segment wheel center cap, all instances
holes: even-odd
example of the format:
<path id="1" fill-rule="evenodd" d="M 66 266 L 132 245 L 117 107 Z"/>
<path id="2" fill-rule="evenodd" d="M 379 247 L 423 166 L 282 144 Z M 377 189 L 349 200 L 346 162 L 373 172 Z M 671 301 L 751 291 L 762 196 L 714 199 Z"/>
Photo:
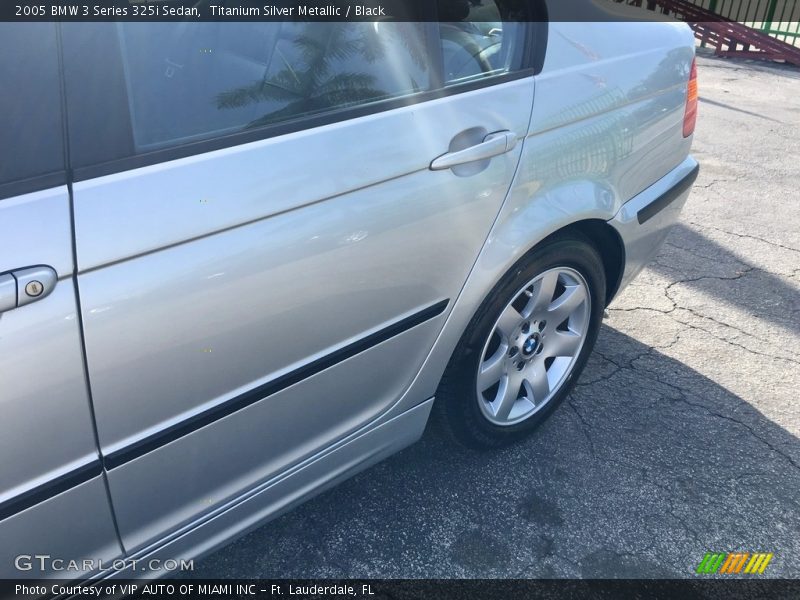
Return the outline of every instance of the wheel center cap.
<path id="1" fill-rule="evenodd" d="M 533 333 L 526 339 L 522 346 L 521 350 L 523 355 L 527 357 L 532 356 L 539 348 L 541 344 L 541 339 L 539 333 Z"/>

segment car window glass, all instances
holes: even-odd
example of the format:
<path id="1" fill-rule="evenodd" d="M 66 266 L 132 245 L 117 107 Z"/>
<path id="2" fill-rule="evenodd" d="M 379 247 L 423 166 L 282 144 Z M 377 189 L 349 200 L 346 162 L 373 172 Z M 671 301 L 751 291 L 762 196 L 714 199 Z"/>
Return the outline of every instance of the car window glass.
<path id="1" fill-rule="evenodd" d="M 118 23 L 124 75 L 136 153 L 290 120 L 313 114 L 402 96 L 428 90 L 430 86 L 430 70 L 421 24 L 383 22 L 371 23 L 333 23 L 309 22 L 255 23 L 183 23 L 178 27 L 171 23 Z"/>
<path id="2" fill-rule="evenodd" d="M 0 98 L 0 185 L 30 179 L 64 170 L 64 161 L 60 82 L 58 72 L 58 57 L 56 45 L 56 27 L 54 23 L 2 23 L 0 27 L 0 78 L 3 88 Z"/>
<path id="3" fill-rule="evenodd" d="M 441 41 L 444 67 L 444 78 L 447 85 L 509 73 L 520 68 L 522 62 L 525 32 L 524 25 L 512 11 L 503 8 L 494 0 L 439 0 L 438 4 L 440 25 L 439 29 Z"/>

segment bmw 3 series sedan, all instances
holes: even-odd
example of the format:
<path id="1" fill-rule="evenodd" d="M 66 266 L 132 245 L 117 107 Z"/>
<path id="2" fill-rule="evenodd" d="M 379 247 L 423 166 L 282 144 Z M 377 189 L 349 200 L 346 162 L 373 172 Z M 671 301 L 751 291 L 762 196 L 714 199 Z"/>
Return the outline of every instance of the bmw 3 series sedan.
<path id="1" fill-rule="evenodd" d="M 685 202 L 699 167 L 690 154 L 698 100 L 692 31 L 684 24 L 651 21 L 578 23 L 547 19 L 544 3 L 524 2 L 525 19 L 499 0 L 441 2 L 431 22 L 27 22 L 0 26 L 0 576 L 84 579 L 141 576 L 131 561 L 198 557 L 419 439 L 429 418 L 439 418 L 455 440 L 473 447 L 495 448 L 529 435 L 556 410 L 581 374 L 594 345 L 605 308 L 653 257 Z M 55 558 L 79 565 L 69 572 L 53 568 Z M 51 556 L 45 564 L 19 556 Z"/>

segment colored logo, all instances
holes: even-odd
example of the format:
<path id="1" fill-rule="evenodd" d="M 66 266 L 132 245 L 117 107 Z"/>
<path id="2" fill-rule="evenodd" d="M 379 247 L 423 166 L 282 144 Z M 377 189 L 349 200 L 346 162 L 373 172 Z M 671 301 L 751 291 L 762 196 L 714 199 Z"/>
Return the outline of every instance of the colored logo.
<path id="1" fill-rule="evenodd" d="M 696 573 L 701 574 L 763 574 L 773 557 L 773 553 L 719 553 L 707 552 L 696 569 Z"/>

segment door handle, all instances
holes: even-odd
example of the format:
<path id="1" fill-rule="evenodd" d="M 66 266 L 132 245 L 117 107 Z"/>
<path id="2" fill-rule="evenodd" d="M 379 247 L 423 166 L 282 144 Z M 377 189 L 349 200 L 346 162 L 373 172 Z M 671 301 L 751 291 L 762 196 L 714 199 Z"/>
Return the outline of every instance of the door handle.
<path id="1" fill-rule="evenodd" d="M 39 265 L 0 274 L 0 313 L 20 307 L 42 299 L 50 294 L 56 285 L 58 278 L 56 271 L 49 266 Z"/>
<path id="2" fill-rule="evenodd" d="M 446 170 L 464 164 L 488 159 L 511 151 L 517 145 L 517 139 L 515 133 L 508 131 L 501 131 L 488 134 L 482 142 L 463 150 L 447 153 L 433 160 L 430 166 L 431 171 Z"/>

